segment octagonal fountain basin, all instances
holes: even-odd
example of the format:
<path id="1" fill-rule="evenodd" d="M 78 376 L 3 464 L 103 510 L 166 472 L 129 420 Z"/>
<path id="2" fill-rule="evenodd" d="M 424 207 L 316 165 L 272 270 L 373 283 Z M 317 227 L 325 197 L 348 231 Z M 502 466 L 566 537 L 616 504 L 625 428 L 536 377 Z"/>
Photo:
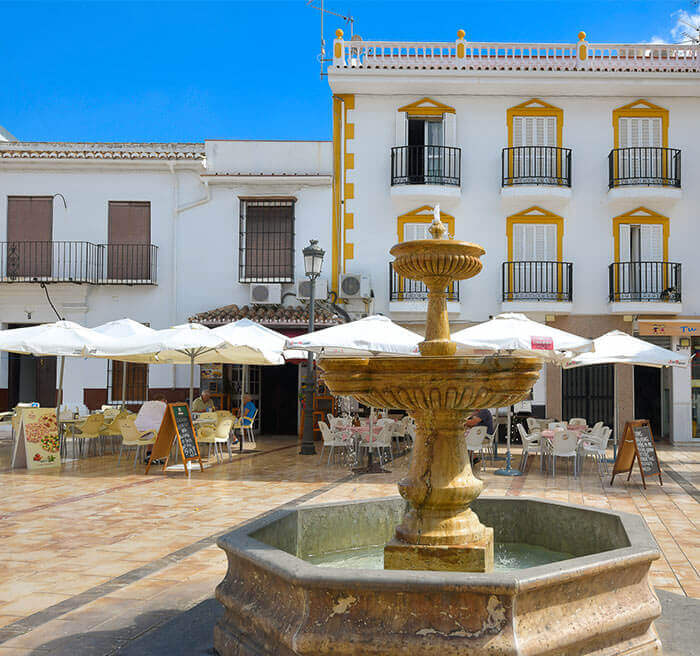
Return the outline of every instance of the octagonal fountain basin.
<path id="1" fill-rule="evenodd" d="M 496 545 L 496 570 L 489 573 L 381 570 L 381 546 L 390 540 L 407 507 L 400 497 L 364 501 L 324 504 L 279 510 L 247 524 L 221 538 L 218 543 L 228 556 L 228 572 L 215 593 L 226 610 L 214 629 L 214 646 L 221 656 L 323 655 L 346 656 L 506 656 L 643 656 L 663 653 L 652 623 L 662 610 L 648 580 L 649 568 L 660 555 L 646 525 L 639 516 L 526 498 L 481 498 L 471 504 L 481 520 L 493 528 Z"/>

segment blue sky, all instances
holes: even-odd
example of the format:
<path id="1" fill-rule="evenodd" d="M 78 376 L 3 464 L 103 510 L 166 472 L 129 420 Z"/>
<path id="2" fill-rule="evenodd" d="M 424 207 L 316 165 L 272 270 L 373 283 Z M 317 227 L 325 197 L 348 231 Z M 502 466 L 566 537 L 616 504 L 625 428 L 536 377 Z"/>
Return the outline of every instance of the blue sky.
<path id="1" fill-rule="evenodd" d="M 320 16 L 305 0 L 267 1 L 242 2 L 0 2 L 2 87 L 0 93 L 0 124 L 20 139 L 31 141 L 201 141 L 206 138 L 251 139 L 330 139 L 330 91 L 326 80 L 319 77 Z M 585 30 L 591 42 L 641 42 L 654 38 L 675 41 L 679 11 L 698 14 L 690 0 L 571 1 L 567 0 L 451 2 L 432 0 L 410 1 L 326 0 L 326 8 L 355 16 L 355 31 L 366 39 L 453 41 L 457 28 L 465 28 L 468 39 L 480 41 L 522 41 L 573 42 L 579 30 Z M 326 17 L 325 32 L 329 54 L 335 29 L 346 25 L 339 19 Z"/>

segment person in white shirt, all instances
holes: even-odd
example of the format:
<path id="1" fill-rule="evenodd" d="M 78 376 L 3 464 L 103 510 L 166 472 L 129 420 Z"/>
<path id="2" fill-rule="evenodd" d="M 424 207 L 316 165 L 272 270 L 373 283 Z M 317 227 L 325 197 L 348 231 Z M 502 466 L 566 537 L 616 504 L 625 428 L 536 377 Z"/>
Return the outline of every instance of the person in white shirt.
<path id="1" fill-rule="evenodd" d="M 144 439 L 149 439 L 156 435 L 161 425 L 165 413 L 167 409 L 167 400 L 163 395 L 153 400 L 145 402 L 141 407 L 134 422 L 135 427 L 141 432 Z M 145 462 L 150 458 L 151 449 L 147 450 Z"/>
<path id="2" fill-rule="evenodd" d="M 145 402 L 141 407 L 134 422 L 135 427 L 141 432 L 152 431 L 156 434 L 159 429 L 164 415 L 167 408 L 167 404 L 164 397 L 159 397 L 158 399 Z"/>

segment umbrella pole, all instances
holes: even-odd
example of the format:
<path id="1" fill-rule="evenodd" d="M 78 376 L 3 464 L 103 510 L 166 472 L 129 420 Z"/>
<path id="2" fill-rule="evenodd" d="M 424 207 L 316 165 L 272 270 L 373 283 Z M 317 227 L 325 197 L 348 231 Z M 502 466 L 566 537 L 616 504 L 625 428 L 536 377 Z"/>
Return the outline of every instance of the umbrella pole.
<path id="1" fill-rule="evenodd" d="M 189 404 L 191 410 L 193 403 L 194 371 L 194 365 L 195 357 L 194 353 L 190 355 L 190 374 L 189 397 Z"/>
<path id="2" fill-rule="evenodd" d="M 123 409 L 125 408 L 126 390 L 126 377 L 128 364 L 124 361 L 122 364 L 122 378 L 121 407 Z"/>
<path id="3" fill-rule="evenodd" d="M 511 441 L 510 437 L 511 433 L 511 416 L 512 406 L 508 406 L 507 436 L 507 443 L 506 464 L 506 468 L 497 470 L 494 473 L 501 476 L 518 476 L 522 475 L 522 471 L 511 468 Z"/>
<path id="4" fill-rule="evenodd" d="M 57 431 L 60 437 L 61 434 L 60 411 L 63 399 L 63 382 L 64 374 L 65 356 L 61 356 L 60 360 L 59 377 L 59 382 L 57 396 L 57 404 L 56 413 Z"/>

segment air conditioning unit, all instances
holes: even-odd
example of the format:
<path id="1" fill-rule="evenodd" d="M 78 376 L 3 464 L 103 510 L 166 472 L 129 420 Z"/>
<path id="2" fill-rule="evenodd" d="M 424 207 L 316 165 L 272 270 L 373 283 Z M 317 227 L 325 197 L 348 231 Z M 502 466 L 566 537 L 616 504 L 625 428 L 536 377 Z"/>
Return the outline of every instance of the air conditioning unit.
<path id="1" fill-rule="evenodd" d="M 325 300 L 328 295 L 328 283 L 326 279 L 316 278 L 314 285 L 315 299 L 320 299 Z M 297 280 L 297 299 L 302 300 L 307 300 L 310 298 L 311 282 L 311 280 Z"/>
<path id="2" fill-rule="evenodd" d="M 255 304 L 281 304 L 281 284 L 272 284 L 254 283 L 250 285 L 250 303 Z"/>
<path id="3" fill-rule="evenodd" d="M 369 299 L 371 296 L 371 282 L 369 276 L 354 274 L 341 274 L 340 279 L 340 291 L 339 296 L 346 299 Z"/>

